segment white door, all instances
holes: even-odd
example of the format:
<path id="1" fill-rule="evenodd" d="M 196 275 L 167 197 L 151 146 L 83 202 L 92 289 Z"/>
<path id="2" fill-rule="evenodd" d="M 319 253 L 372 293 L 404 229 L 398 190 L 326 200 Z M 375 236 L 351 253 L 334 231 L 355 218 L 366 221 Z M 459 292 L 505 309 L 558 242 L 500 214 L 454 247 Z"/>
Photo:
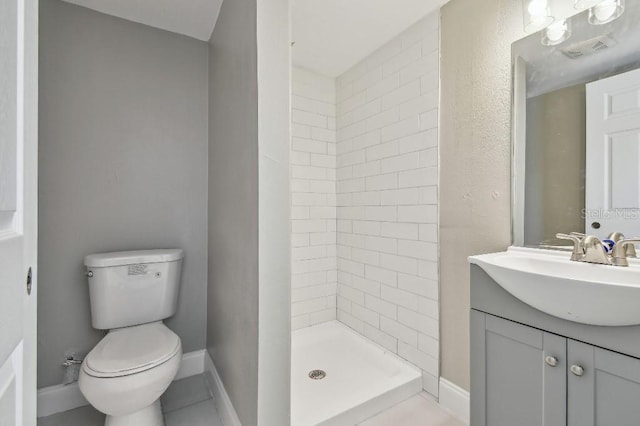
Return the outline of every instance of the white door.
<path id="1" fill-rule="evenodd" d="M 640 70 L 634 70 L 595 82 L 587 84 L 586 147 L 586 195 L 585 228 L 586 232 L 603 238 L 613 231 L 620 231 L 627 237 L 640 237 Z"/>
<path id="2" fill-rule="evenodd" d="M 35 274 L 37 247 L 37 40 L 37 0 L 0 0 L 0 426 L 36 425 L 36 294 L 34 281 L 29 295 L 27 289 L 27 277 L 29 269 Z"/>

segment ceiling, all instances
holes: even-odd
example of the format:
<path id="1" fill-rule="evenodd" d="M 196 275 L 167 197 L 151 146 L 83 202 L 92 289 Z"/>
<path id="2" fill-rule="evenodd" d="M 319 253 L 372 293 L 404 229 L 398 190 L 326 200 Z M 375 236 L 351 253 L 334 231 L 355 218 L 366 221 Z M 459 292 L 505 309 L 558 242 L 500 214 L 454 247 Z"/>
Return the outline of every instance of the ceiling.
<path id="1" fill-rule="evenodd" d="M 448 0 L 292 0 L 292 21 L 293 61 L 295 65 L 332 77 L 340 75 L 426 15 L 440 8 Z M 99 12 L 206 41 L 210 40 L 223 0 L 64 0 Z"/>
<path id="2" fill-rule="evenodd" d="M 294 65 L 305 68 L 330 77 L 339 76 L 397 35 L 428 14 L 440 8 L 448 0 L 292 0 L 292 24 L 293 60 Z"/>
<path id="3" fill-rule="evenodd" d="M 89 8 L 103 13 L 150 26 L 181 34 L 208 42 L 212 33 L 223 0 L 63 0 L 68 2 Z"/>

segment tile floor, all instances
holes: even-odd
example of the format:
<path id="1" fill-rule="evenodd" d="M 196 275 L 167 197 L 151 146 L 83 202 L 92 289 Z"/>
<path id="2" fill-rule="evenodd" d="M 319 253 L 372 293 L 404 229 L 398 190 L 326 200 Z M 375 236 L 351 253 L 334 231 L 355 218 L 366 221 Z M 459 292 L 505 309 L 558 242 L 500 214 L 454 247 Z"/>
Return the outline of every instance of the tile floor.
<path id="1" fill-rule="evenodd" d="M 458 419 L 442 408 L 426 393 L 423 392 L 404 401 L 361 423 L 359 426 L 465 426 L 465 423 Z"/>
<path id="2" fill-rule="evenodd" d="M 223 426 L 215 407 L 203 375 L 199 375 L 174 382 L 163 396 L 162 401 L 165 418 L 166 426 Z M 360 424 L 360 426 L 464 426 L 464 423 L 460 421 L 444 410 L 425 393 L 420 393 L 373 417 Z M 86 406 L 77 409 L 38 419 L 38 426 L 104 426 L 104 415 L 98 412 L 90 406 Z"/>
<path id="3" fill-rule="evenodd" d="M 161 399 L 163 408 L 166 426 L 223 426 L 217 413 L 203 374 L 173 382 Z M 105 416 L 90 406 L 80 408 L 38 419 L 37 426 L 104 426 Z"/>

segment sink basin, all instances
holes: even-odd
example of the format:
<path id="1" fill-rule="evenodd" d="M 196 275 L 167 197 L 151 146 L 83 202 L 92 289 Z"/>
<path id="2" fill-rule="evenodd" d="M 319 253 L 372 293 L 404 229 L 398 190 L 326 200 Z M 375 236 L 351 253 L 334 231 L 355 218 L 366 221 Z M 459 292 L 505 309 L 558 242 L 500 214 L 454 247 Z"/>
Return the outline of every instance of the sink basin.
<path id="1" fill-rule="evenodd" d="M 636 259 L 629 259 L 629 267 L 618 267 L 569 261 L 570 253 L 548 250 L 514 247 L 510 247 L 507 251 L 496 253 L 469 257 L 469 262 L 478 265 L 496 282 L 515 297 L 527 304 L 545 313 L 568 320 L 580 323 L 604 326 L 623 326 L 640 324 L 640 261 Z"/>

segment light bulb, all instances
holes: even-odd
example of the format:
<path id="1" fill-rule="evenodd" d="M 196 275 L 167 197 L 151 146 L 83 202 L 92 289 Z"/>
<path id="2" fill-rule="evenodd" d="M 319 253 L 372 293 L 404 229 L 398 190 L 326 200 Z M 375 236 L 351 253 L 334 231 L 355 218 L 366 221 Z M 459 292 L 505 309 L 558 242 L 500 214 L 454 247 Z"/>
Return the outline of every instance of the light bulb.
<path id="1" fill-rule="evenodd" d="M 599 4 L 594 7 L 594 15 L 601 21 L 605 21 L 612 17 L 615 12 L 617 7 L 614 1 L 605 1 Z"/>
<path id="2" fill-rule="evenodd" d="M 533 17 L 547 17 L 547 0 L 531 0 L 529 4 L 527 9 L 529 14 Z"/>
<path id="3" fill-rule="evenodd" d="M 552 41 L 556 41 L 562 38 L 566 31 L 566 21 L 561 21 L 550 25 L 547 29 L 547 34 L 548 38 Z"/>
<path id="4" fill-rule="evenodd" d="M 566 40 L 571 36 L 571 31 L 570 24 L 567 20 L 563 20 L 550 24 L 545 30 L 542 37 L 542 44 L 547 46 L 551 46 L 559 44 Z"/>
<path id="5" fill-rule="evenodd" d="M 548 0 L 524 0 L 524 30 L 529 33 L 538 31 L 546 27 L 554 21 L 554 17 L 550 16 Z"/>
<path id="6" fill-rule="evenodd" d="M 589 9 L 589 23 L 596 25 L 602 25 L 611 22 L 621 16 L 624 11 L 624 0 L 605 0 Z"/>

